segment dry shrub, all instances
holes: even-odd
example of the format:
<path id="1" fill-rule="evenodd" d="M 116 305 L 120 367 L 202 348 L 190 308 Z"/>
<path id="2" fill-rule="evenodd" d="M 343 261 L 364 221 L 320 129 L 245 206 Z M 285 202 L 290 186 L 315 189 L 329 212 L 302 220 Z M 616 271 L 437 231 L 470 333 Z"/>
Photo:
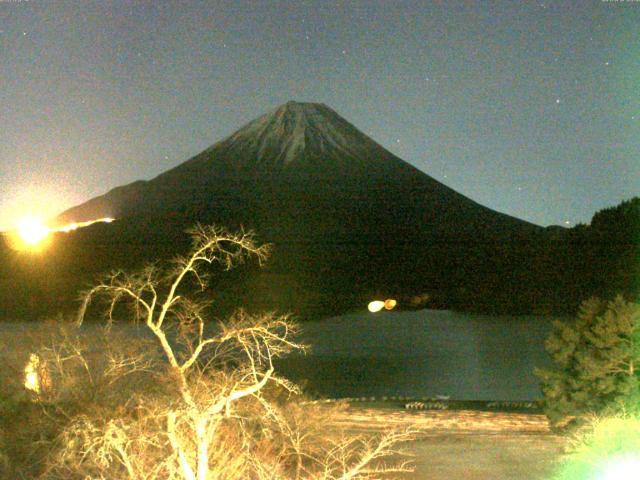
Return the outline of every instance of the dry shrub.
<path id="1" fill-rule="evenodd" d="M 215 430 L 208 440 L 208 472 L 206 478 L 231 480 L 300 479 L 360 479 L 375 478 L 410 470 L 405 463 L 385 467 L 377 461 L 401 451 L 396 450 L 396 445 L 411 438 L 409 432 L 395 432 L 379 437 L 368 435 L 355 436 L 332 426 L 332 421 L 345 406 L 339 404 L 321 405 L 301 402 L 299 396 L 285 400 L 247 398 L 235 407 L 231 415 L 218 418 Z M 122 479 L 186 479 L 176 451 L 183 449 L 190 464 L 197 464 L 197 435 L 193 433 L 189 409 L 177 410 L 168 397 L 163 402 L 138 396 L 128 410 L 116 409 L 106 416 L 104 410 L 92 417 L 85 415 L 77 416 L 58 439 L 57 447 L 49 458 L 49 466 L 42 478 L 79 480 L 87 478 Z M 166 425 L 172 421 L 176 439 L 172 440 Z M 264 401 L 269 401 L 270 412 L 264 409 Z"/>
<path id="2" fill-rule="evenodd" d="M 159 383 L 151 365 L 156 347 L 146 339 L 129 334 L 117 334 L 101 328 L 79 329 L 77 324 L 59 318 L 22 331 L 21 327 L 3 336 L 9 340 L 2 350 L 2 365 L 0 383 L 0 470 L 3 478 L 36 478 L 46 463 L 49 454 L 58 437 L 76 417 L 88 414 L 99 417 L 101 410 L 109 410 L 112 404 L 124 405 L 135 391 Z M 143 356 L 147 357 L 148 371 L 139 370 L 131 371 L 125 359 L 135 359 Z M 25 388 L 25 367 L 30 363 L 37 380 L 37 391 Z"/>
<path id="3" fill-rule="evenodd" d="M 295 341 L 298 326 L 287 317 L 270 314 L 251 316 L 242 311 L 210 332 L 205 332 L 206 303 L 190 300 L 182 285 L 186 277 L 205 287 L 204 265 L 216 263 L 226 269 L 249 256 L 262 261 L 269 250 L 256 244 L 251 233 L 230 234 L 217 228 L 197 226 L 193 231 L 194 243 L 190 256 L 177 259 L 167 272 L 153 265 L 135 273 L 115 272 L 85 294 L 79 325 L 92 299 L 99 297 L 106 299 L 108 327 L 120 303 L 128 303 L 136 320 L 149 332 L 156 348 L 147 345 L 148 338 L 116 338 L 114 331 L 103 330 L 89 347 L 77 333 L 65 334 L 61 341 L 42 353 L 48 382 L 35 399 L 57 415 L 58 434 L 54 441 L 47 439 L 49 453 L 39 478 L 53 479 L 206 480 L 261 480 L 272 479 L 340 480 L 376 478 L 409 470 L 407 464 L 383 465 L 381 459 L 396 452 L 395 445 L 411 436 L 410 432 L 390 432 L 378 438 L 351 436 L 330 427 L 336 410 L 300 403 L 300 388 L 275 373 L 273 359 L 306 348 Z"/>
<path id="4" fill-rule="evenodd" d="M 332 420 L 345 405 L 322 405 L 305 403 L 286 380 L 278 379 L 267 385 L 259 394 L 246 396 L 239 402 L 234 402 L 229 412 L 223 411 L 207 417 L 213 434 L 207 439 L 208 461 L 208 478 L 232 479 L 307 479 L 368 478 L 364 466 L 393 451 L 392 444 L 407 437 L 394 433 L 383 440 L 366 437 L 354 437 L 331 427 Z M 179 393 L 180 382 L 173 371 L 165 369 L 164 375 L 153 375 L 151 380 L 128 384 L 122 380 L 117 388 L 102 395 L 92 395 L 85 409 L 78 407 L 53 445 L 46 469 L 41 478 L 78 480 L 88 478 L 121 479 L 187 479 L 180 467 L 179 452 L 184 451 L 189 464 L 197 464 L 198 437 L 194 430 L 194 415 L 201 416 L 203 408 L 197 413 L 183 402 Z M 210 406 L 229 393 L 247 374 L 236 358 L 225 368 L 218 358 L 193 371 L 188 380 L 195 403 L 201 406 Z M 226 355 L 234 356 L 235 348 L 224 349 Z M 257 324 L 261 322 L 244 317 L 243 322 Z M 141 385 L 154 386 L 150 389 L 139 389 Z M 218 368 L 209 368 L 210 364 L 219 364 Z M 78 375 L 85 370 L 78 367 L 76 371 Z M 75 386 L 85 383 L 76 380 Z"/>

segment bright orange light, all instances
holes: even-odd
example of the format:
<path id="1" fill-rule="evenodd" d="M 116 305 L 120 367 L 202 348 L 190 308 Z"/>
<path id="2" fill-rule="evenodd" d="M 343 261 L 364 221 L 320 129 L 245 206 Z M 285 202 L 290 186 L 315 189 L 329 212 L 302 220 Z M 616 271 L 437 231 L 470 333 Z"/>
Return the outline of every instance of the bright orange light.
<path id="1" fill-rule="evenodd" d="M 40 220 L 34 217 L 26 217 L 18 221 L 16 231 L 22 242 L 29 247 L 34 247 L 47 238 L 50 232 L 49 228 Z"/>
<path id="2" fill-rule="evenodd" d="M 373 301 L 368 304 L 368 308 L 369 312 L 374 313 L 381 311 L 384 307 L 385 306 L 385 302 L 377 300 Z"/>
<path id="3" fill-rule="evenodd" d="M 398 302 L 394 299 L 386 299 L 384 303 L 384 308 L 387 310 L 391 310 L 396 307 L 397 303 Z"/>

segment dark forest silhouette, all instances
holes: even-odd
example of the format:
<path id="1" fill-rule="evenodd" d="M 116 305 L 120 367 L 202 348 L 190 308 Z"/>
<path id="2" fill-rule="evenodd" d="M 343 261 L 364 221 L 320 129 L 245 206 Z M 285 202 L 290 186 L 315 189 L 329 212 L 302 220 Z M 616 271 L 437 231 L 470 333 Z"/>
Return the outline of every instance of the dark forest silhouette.
<path id="1" fill-rule="evenodd" d="M 361 244 L 341 245 L 316 243 L 305 247 L 304 238 L 297 239 L 299 243 L 273 242 L 273 260 L 262 270 L 256 265 L 247 265 L 233 273 L 214 299 L 220 312 L 230 311 L 239 306 L 254 310 L 290 311 L 302 318 L 342 313 L 363 308 L 366 301 L 377 296 L 392 295 L 398 298 L 400 308 L 445 308 L 477 312 L 521 314 L 574 313 L 581 301 L 592 296 L 608 299 L 620 294 L 630 300 L 637 299 L 640 292 L 640 197 L 596 213 L 589 225 L 578 225 L 572 228 L 549 227 L 503 242 L 448 243 L 444 241 L 421 244 L 422 256 L 403 257 L 401 252 L 386 251 L 379 246 L 380 256 L 369 255 L 371 245 Z M 190 226 L 188 217 L 157 218 L 149 217 L 130 219 L 94 226 L 69 234 L 57 234 L 49 249 L 37 254 L 13 251 L 5 245 L 0 250 L 0 315 L 3 319 L 34 320 L 77 308 L 77 293 L 103 273 L 115 268 L 133 268 L 146 262 L 170 257 L 189 248 L 183 232 Z M 429 299 L 425 304 L 412 305 L 411 299 L 426 293 Z M 304 257 L 307 251 L 314 251 L 314 256 Z"/>

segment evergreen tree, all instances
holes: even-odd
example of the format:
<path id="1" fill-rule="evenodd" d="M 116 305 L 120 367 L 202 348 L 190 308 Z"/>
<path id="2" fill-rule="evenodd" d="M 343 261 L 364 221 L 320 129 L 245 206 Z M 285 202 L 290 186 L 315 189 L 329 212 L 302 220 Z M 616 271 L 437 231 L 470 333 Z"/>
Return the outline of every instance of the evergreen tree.
<path id="1" fill-rule="evenodd" d="M 640 306 L 618 297 L 609 302 L 594 298 L 582 303 L 575 321 L 570 323 L 555 321 L 553 331 L 544 345 L 556 365 L 550 369 L 536 369 L 536 374 L 541 380 L 545 403 L 545 411 L 552 425 L 556 426 L 569 417 L 579 417 L 591 413 L 600 413 L 617 406 L 628 405 L 628 399 L 637 399 L 640 379 Z"/>

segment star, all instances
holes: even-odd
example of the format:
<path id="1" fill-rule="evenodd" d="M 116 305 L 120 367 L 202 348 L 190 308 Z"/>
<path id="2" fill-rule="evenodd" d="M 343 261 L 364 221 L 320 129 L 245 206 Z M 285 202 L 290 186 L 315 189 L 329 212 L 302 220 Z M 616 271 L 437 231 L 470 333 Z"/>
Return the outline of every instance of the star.
<path id="1" fill-rule="evenodd" d="M 610 65 L 610 61 L 609 63 L 608 61 L 604 63 L 605 66 L 609 66 Z"/>
<path id="2" fill-rule="evenodd" d="M 342 54 L 345 55 L 346 54 L 346 50 L 342 50 Z"/>
<path id="3" fill-rule="evenodd" d="M 396 143 L 400 143 L 400 139 L 398 139 L 400 138 L 396 139 Z"/>
<path id="4" fill-rule="evenodd" d="M 556 104 L 560 104 L 561 102 L 561 101 L 558 97 L 556 100 Z"/>

